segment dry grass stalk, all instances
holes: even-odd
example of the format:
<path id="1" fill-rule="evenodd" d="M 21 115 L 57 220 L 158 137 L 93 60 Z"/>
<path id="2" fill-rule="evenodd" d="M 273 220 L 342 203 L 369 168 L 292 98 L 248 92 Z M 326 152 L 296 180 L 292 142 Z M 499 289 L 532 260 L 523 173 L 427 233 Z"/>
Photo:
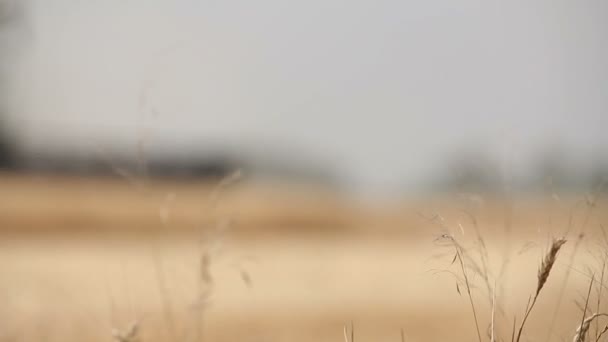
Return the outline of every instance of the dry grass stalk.
<path id="1" fill-rule="evenodd" d="M 591 315 L 584 319 L 577 329 L 573 338 L 573 342 L 586 342 L 588 333 L 592 322 L 600 317 L 608 317 L 608 314 L 601 313 L 597 313 Z M 595 341 L 599 341 L 601 337 L 608 329 L 608 324 L 596 338 Z"/>
<path id="2" fill-rule="evenodd" d="M 559 240 L 554 240 L 549 251 L 546 255 L 539 269 L 538 274 L 538 282 L 535 297 L 538 295 L 544 286 L 549 276 L 553 266 L 556 260 L 557 255 L 562 246 L 566 243 L 566 239 L 557 239 Z"/>
<path id="3" fill-rule="evenodd" d="M 488 265 L 489 255 L 487 247 L 485 240 L 482 235 L 479 226 L 478 221 L 474 214 L 466 210 L 462 210 L 463 213 L 467 215 L 473 226 L 475 235 L 475 239 L 477 240 L 479 257 L 479 263 L 475 262 L 471 263 L 474 264 L 473 268 L 483 281 L 487 291 L 488 301 L 490 305 L 495 306 L 495 298 L 493 298 L 493 294 L 495 290 L 492 288 L 490 280 L 491 273 Z"/>
<path id="4" fill-rule="evenodd" d="M 523 319 L 518 331 L 517 337 L 514 341 L 519 342 L 525 325 L 531 311 L 532 311 L 540 293 L 546 283 L 557 258 L 558 253 L 561 248 L 566 242 L 564 238 L 560 239 L 553 240 L 549 251 L 545 256 L 542 262 L 538 272 L 537 279 L 538 280 L 537 285 L 536 291 L 534 295 L 530 304 L 526 306 L 526 308 Z"/>
<path id="5" fill-rule="evenodd" d="M 203 341 L 203 327 L 205 319 L 205 312 L 211 299 L 214 289 L 214 279 L 211 270 L 212 264 L 215 257 L 214 251 L 220 242 L 220 234 L 230 226 L 233 220 L 228 219 L 222 219 L 215 217 L 215 234 L 209 235 L 204 231 L 204 226 L 201 232 L 201 241 L 198 271 L 198 289 L 195 301 L 192 307 L 192 311 L 195 324 L 195 334 L 194 341 Z M 213 212 L 217 210 L 223 195 L 227 188 L 234 184 L 242 178 L 242 173 L 239 169 L 222 179 L 214 188 L 209 195 L 209 211 Z M 245 271 L 241 271 L 241 277 L 246 284 L 250 284 L 251 280 Z"/>
<path id="6" fill-rule="evenodd" d="M 233 172 L 222 178 L 218 184 L 214 187 L 209 196 L 209 198 L 212 208 L 216 208 L 220 201 L 222 195 L 225 191 L 228 188 L 239 181 L 243 178 L 243 174 L 242 170 L 238 169 Z"/>
<path id="7" fill-rule="evenodd" d="M 116 329 L 113 330 L 112 335 L 113 339 L 118 342 L 136 342 L 140 341 L 139 336 L 139 326 L 137 322 L 133 322 L 129 327 L 129 328 L 123 331 Z"/>
<path id="8" fill-rule="evenodd" d="M 450 236 L 450 238 L 454 245 L 456 252 L 456 256 L 460 266 L 465 282 L 467 293 L 471 307 L 474 319 L 477 334 L 479 342 L 482 341 L 477 314 L 472 295 L 470 282 L 466 270 L 462 255 L 462 247 L 456 242 L 454 238 Z"/>
<path id="9" fill-rule="evenodd" d="M 574 212 L 579 205 L 586 205 L 587 209 L 580 231 L 568 263 L 569 265 L 573 265 L 580 246 L 585 236 L 587 225 L 595 208 L 596 208 L 600 198 L 600 196 L 603 192 L 607 184 L 606 179 L 603 179 L 592 194 L 590 194 L 573 206 L 570 211 L 569 220 L 566 232 L 566 235 L 570 233 L 571 229 L 573 228 Z M 556 322 L 558 312 L 560 312 L 562 301 L 571 273 L 571 268 L 568 268 L 564 276 L 557 299 L 557 303 L 550 324 L 546 341 L 549 341 Z"/>
<path id="10" fill-rule="evenodd" d="M 514 342 L 515 338 L 516 324 L 516 318 L 515 316 L 513 320 L 512 331 L 511 338 L 511 342 Z"/>
<path id="11" fill-rule="evenodd" d="M 486 243 L 480 229 L 477 218 L 468 210 L 464 209 L 460 211 L 465 214 L 472 224 L 477 246 L 476 250 L 478 259 L 474 256 L 465 248 L 456 239 L 450 232 L 449 226 L 447 226 L 443 217 L 436 212 L 430 217 L 420 214 L 422 217 L 439 226 L 445 232 L 436 240 L 448 241 L 451 246 L 460 251 L 460 256 L 466 268 L 481 278 L 486 288 L 486 293 L 489 305 L 495 306 L 499 312 L 501 311 L 500 304 L 493 297 L 494 290 L 491 284 L 491 278 L 493 278 L 489 265 L 489 255 Z M 458 223 L 461 233 L 465 234 L 464 228 L 462 224 Z M 458 257 L 454 256 L 453 263 Z"/>
<path id="12" fill-rule="evenodd" d="M 591 292 L 593 285 L 594 279 L 594 275 L 593 275 L 589 285 L 588 292 L 585 300 L 585 304 L 582 313 L 581 323 L 577 329 L 574 338 L 574 342 L 585 342 L 592 321 L 597 317 L 601 316 L 601 314 L 594 314 L 587 318 L 585 318 L 587 311 L 589 307 L 589 301 L 591 296 Z"/>
<path id="13" fill-rule="evenodd" d="M 490 338 L 490 342 L 494 342 L 496 341 L 495 332 L 495 321 L 496 301 L 496 293 L 495 288 L 496 290 L 496 284 L 495 284 L 493 289 L 492 296 L 492 303 L 491 320 L 491 324 L 490 331 L 491 335 Z"/>
<path id="14" fill-rule="evenodd" d="M 591 291 L 593 286 L 594 278 L 593 274 L 590 282 L 587 295 L 585 300 L 585 304 L 582 313 L 581 323 L 577 331 L 579 333 L 575 334 L 576 342 L 584 342 L 586 338 L 590 325 L 594 318 L 589 319 L 587 324 L 584 323 L 588 320 L 584 317 L 587 315 L 587 311 L 589 306 L 589 302 L 591 295 Z"/>
<path id="15" fill-rule="evenodd" d="M 345 324 L 343 327 L 344 342 L 354 342 L 354 324 L 351 320 L 350 336 L 350 340 L 349 337 L 349 330 L 347 326 Z"/>
<path id="16" fill-rule="evenodd" d="M 455 251 L 455 254 L 452 261 L 452 264 L 457 261 L 464 280 L 464 282 L 472 312 L 474 320 L 478 341 L 482 341 L 481 335 L 479 327 L 479 322 L 476 309 L 472 295 L 470 279 L 466 269 L 470 268 L 473 272 L 483 276 L 484 272 L 475 261 L 474 259 L 469 256 L 463 246 L 456 240 L 452 234 L 448 233 L 444 233 L 436 239 L 436 242 L 446 242 L 448 246 L 453 247 Z M 440 215 L 436 214 L 431 218 L 431 222 L 439 222 L 440 228 L 447 230 L 447 226 L 443 223 L 444 221 Z M 460 294 L 460 288 L 457 282 L 456 287 L 459 294 Z"/>
<path id="17" fill-rule="evenodd" d="M 605 253 L 604 254 L 602 264 L 602 268 L 601 272 L 600 281 L 598 285 L 598 290 L 597 301 L 596 312 L 600 312 L 601 305 L 602 291 L 605 272 L 606 264 L 607 260 L 606 259 L 607 257 Z M 597 330 L 599 330 L 599 323 L 600 322 L 596 323 L 595 334 L 596 340 L 599 340 L 599 337 L 601 333 Z"/>
<path id="18" fill-rule="evenodd" d="M 599 342 L 601 338 L 608 330 L 608 325 L 605 325 L 603 329 L 597 336 L 595 340 L 595 342 Z"/>

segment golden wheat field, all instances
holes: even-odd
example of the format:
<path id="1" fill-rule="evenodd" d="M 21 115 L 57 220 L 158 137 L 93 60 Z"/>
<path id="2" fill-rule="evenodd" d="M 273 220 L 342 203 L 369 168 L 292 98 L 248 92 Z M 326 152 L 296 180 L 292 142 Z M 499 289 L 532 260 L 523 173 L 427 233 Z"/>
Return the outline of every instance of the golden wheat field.
<path id="1" fill-rule="evenodd" d="M 118 180 L 3 175 L 0 179 L 0 341 L 353 341 L 511 341 L 513 332 L 521 326 L 527 303 L 539 294 L 520 337 L 520 341 L 600 341 L 606 321 L 601 316 L 582 325 L 589 332 L 573 337 L 585 316 L 608 311 L 603 271 L 608 249 L 601 224 L 608 224 L 608 211 L 599 194 L 542 195 L 522 197 L 462 195 L 408 199 L 383 203 L 358 202 L 322 189 L 265 186 L 242 183 L 221 185 L 168 182 L 129 182 Z M 554 237 L 567 239 L 560 252 L 551 250 Z M 547 281 L 538 292 L 543 272 Z"/>

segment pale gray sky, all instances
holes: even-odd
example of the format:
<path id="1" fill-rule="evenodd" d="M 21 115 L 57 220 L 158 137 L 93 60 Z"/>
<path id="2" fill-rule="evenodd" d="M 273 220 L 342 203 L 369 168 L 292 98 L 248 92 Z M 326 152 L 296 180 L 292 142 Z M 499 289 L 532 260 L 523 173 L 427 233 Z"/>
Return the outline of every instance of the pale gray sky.
<path id="1" fill-rule="evenodd" d="M 93 150 L 96 145 L 108 149 L 132 149 L 145 130 L 149 145 L 166 151 L 199 149 L 217 143 L 287 149 L 291 146 L 323 160 L 332 160 L 357 188 L 383 191 L 415 184 L 438 170 L 448 155 L 471 146 L 492 155 L 509 173 L 522 173 L 543 150 L 559 144 L 584 163 L 608 156 L 608 2 L 547 0 L 527 1 L 437 0 L 413 1 L 268 0 L 244 1 L 192 0 L 30 0 L 29 29 L 19 65 L 14 66 L 12 119 L 25 150 L 66 149 Z"/>

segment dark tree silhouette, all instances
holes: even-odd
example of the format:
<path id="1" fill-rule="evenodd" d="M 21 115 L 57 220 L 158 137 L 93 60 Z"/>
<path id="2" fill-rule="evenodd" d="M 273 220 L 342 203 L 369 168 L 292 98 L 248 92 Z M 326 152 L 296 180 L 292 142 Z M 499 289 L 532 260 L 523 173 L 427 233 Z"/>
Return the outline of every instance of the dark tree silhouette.
<path id="1" fill-rule="evenodd" d="M 0 168 L 4 169 L 15 167 L 15 147 L 12 133 L 8 124 L 7 115 L 7 74 L 10 70 L 11 57 L 16 57 L 14 43 L 18 33 L 21 32 L 25 22 L 24 17 L 25 11 L 24 2 L 16 0 L 0 0 Z"/>

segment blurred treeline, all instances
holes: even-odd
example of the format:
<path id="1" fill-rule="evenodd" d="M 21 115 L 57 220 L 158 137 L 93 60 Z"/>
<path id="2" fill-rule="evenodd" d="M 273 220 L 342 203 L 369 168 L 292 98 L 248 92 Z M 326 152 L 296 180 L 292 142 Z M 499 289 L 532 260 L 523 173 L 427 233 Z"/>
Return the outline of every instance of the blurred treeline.
<path id="1" fill-rule="evenodd" d="M 446 158 L 443 168 L 432 175 L 421 188 L 427 192 L 462 192 L 500 192 L 507 190 L 534 192 L 543 191 L 587 191 L 598 187 L 608 176 L 608 161 L 598 157 L 590 163 L 584 164 L 576 160 L 575 155 L 566 153 L 561 148 L 555 148 L 538 155 L 534 166 L 519 174 L 512 174 L 508 165 L 503 165 L 494 158 L 480 153 L 454 153 L 452 158 Z M 10 95 L 8 75 L 12 64 L 18 61 L 20 47 L 27 33 L 25 1 L 0 0 L 0 169 L 13 172 L 36 172 L 75 175 L 110 175 L 122 168 L 137 171 L 142 162 L 137 155 L 130 159 L 123 156 L 75 155 L 55 151 L 54 154 L 25 152 L 19 148 L 19 130 L 11 127 L 8 117 Z M 251 146 L 233 146 L 229 148 L 217 149 L 184 156 L 162 156 L 152 151 L 148 151 L 145 162 L 145 173 L 151 176 L 181 178 L 221 178 L 238 169 L 262 178 L 292 182 L 306 182 L 339 188 L 342 176 L 334 165 L 319 161 L 314 154 L 307 157 L 287 149 L 272 151 L 262 147 L 252 154 Z"/>

